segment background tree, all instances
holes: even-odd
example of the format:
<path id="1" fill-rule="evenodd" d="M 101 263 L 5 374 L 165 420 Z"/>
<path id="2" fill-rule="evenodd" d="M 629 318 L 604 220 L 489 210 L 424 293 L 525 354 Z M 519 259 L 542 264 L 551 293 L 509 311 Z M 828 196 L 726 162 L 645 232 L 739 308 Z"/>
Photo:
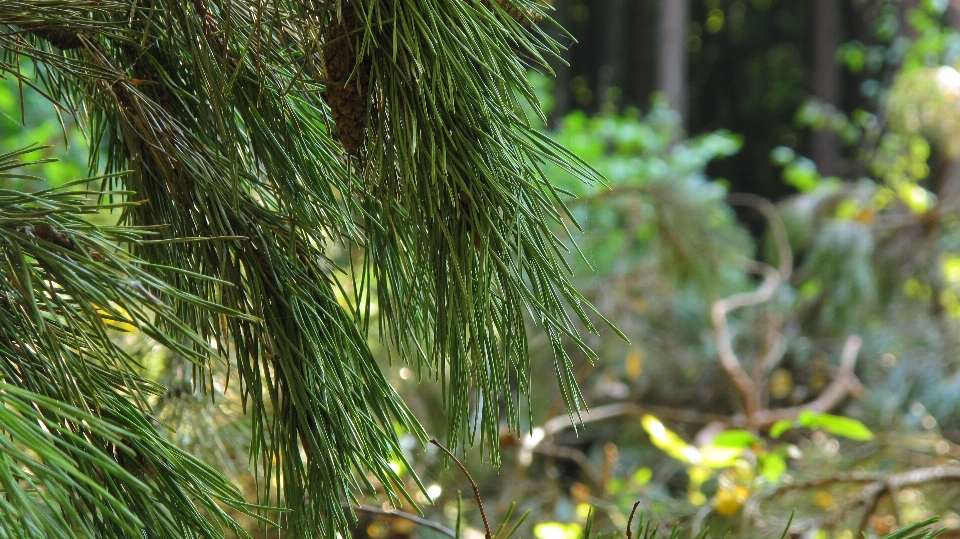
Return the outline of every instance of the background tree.
<path id="1" fill-rule="evenodd" d="M 812 7 L 812 34 L 811 95 L 824 105 L 836 108 L 840 104 L 841 90 L 840 86 L 842 71 L 835 56 L 842 40 L 839 2 L 835 0 L 815 0 Z M 838 174 L 839 152 L 840 148 L 836 133 L 829 129 L 820 129 L 811 133 L 811 156 L 821 172 L 826 175 Z"/>
<path id="2" fill-rule="evenodd" d="M 687 0 L 660 2 L 658 25 L 657 90 L 663 93 L 670 107 L 680 113 L 681 118 L 686 118 L 688 109 L 687 102 L 687 29 L 689 22 L 690 5 Z"/>
<path id="3" fill-rule="evenodd" d="M 575 318 L 591 328 L 585 303 L 570 284 L 562 243 L 549 226 L 565 215 L 557 193 L 538 168 L 554 162 L 588 183 L 598 175 L 532 127 L 520 103 L 540 109 L 525 70 L 546 67 L 559 46 L 536 23 L 550 27 L 540 4 L 525 1 L 307 2 L 51 2 L 27 0 L 0 3 L 0 71 L 22 87 L 36 90 L 81 127 L 89 145 L 91 178 L 53 190 L 1 192 L 0 398 L 3 402 L 0 527 L 12 536 L 205 537 L 244 532 L 223 507 L 251 514 L 256 511 L 223 476 L 162 438 L 149 398 L 170 390 L 146 379 L 139 361 L 110 340 L 110 327 L 136 327 L 176 353 L 198 387 L 234 384 L 251 423 L 250 457 L 262 496 L 258 502 L 293 510 L 281 515 L 296 536 L 332 536 L 347 525 L 342 506 L 375 480 L 393 502 L 406 496 L 391 461 L 402 460 L 397 432 L 410 432 L 422 443 L 427 435 L 383 375 L 369 348 L 372 300 L 380 311 L 378 334 L 393 356 L 441 383 L 452 445 L 481 436 L 495 461 L 501 417 L 513 429 L 519 428 L 523 395 L 530 394 L 525 314 L 547 334 L 556 354 L 556 374 L 571 412 L 582 403 L 565 347 L 570 342 L 592 357 L 573 324 Z M 30 180 L 24 149 L 13 148 L 0 158 L 4 178 Z M 329 257 L 337 244 L 361 249 L 343 272 Z M 95 225 L 90 215 L 119 209 L 116 226 Z M 227 380 L 216 377 L 218 362 L 233 369 Z"/>

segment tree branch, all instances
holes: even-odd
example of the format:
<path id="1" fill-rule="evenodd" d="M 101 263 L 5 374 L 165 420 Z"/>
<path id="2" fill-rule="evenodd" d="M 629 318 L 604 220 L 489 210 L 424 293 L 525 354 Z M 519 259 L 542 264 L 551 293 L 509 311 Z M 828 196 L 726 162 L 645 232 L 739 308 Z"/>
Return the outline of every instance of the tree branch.
<path id="1" fill-rule="evenodd" d="M 714 302 L 711 308 L 711 317 L 715 331 L 715 342 L 721 366 L 733 383 L 744 407 L 744 414 L 748 422 L 759 412 L 760 407 L 758 387 L 745 370 L 733 350 L 727 315 L 734 310 L 748 306 L 757 305 L 769 301 L 782 281 L 781 274 L 769 265 L 754 262 L 755 267 L 764 275 L 764 281 L 756 290 L 731 296 Z"/>
<path id="2" fill-rule="evenodd" d="M 435 439 L 431 439 L 430 443 L 436 446 L 446 453 L 458 466 L 470 482 L 474 492 L 485 530 L 485 539 L 492 539 L 492 535 L 482 503 L 481 496 L 477 485 L 469 472 L 459 459 L 443 445 Z"/>
<path id="3" fill-rule="evenodd" d="M 876 507 L 879 500 L 885 494 L 890 494 L 894 499 L 896 513 L 900 513 L 896 503 L 896 494 L 904 488 L 944 481 L 960 481 L 960 466 L 950 465 L 921 468 L 897 474 L 887 474 L 875 472 L 858 472 L 842 473 L 827 477 L 780 485 L 760 495 L 752 505 L 754 510 L 763 502 L 788 492 L 821 488 L 842 483 L 865 483 L 858 494 L 851 497 L 835 511 L 818 523 L 817 527 L 831 526 L 841 521 L 847 513 L 863 505 L 866 509 L 859 522 L 859 531 L 862 531 Z"/>
<path id="4" fill-rule="evenodd" d="M 862 340 L 859 336 L 853 335 L 846 340 L 841 356 L 840 368 L 835 378 L 815 400 L 802 406 L 772 410 L 758 410 L 753 417 L 746 416 L 746 422 L 756 428 L 763 429 L 768 427 L 781 420 L 791 420 L 797 418 L 802 411 L 809 410 L 818 413 L 826 413 L 835 408 L 849 395 L 857 397 L 862 396 L 864 389 L 854 372 L 859 351 L 862 345 Z"/>
<path id="5" fill-rule="evenodd" d="M 345 504 L 343 506 L 345 510 L 351 510 L 357 513 L 364 513 L 391 516 L 404 519 L 417 524 L 431 529 L 454 539 L 457 539 L 454 531 L 436 522 L 399 510 L 385 510 L 377 507 L 367 506 L 353 506 Z"/>
<path id="6" fill-rule="evenodd" d="M 791 276 L 793 267 L 793 256 L 786 227 L 775 206 L 767 199 L 748 193 L 735 193 L 727 196 L 726 200 L 729 205 L 740 205 L 752 207 L 764 215 L 770 228 L 778 253 L 778 270 L 784 282 L 788 282 Z"/>

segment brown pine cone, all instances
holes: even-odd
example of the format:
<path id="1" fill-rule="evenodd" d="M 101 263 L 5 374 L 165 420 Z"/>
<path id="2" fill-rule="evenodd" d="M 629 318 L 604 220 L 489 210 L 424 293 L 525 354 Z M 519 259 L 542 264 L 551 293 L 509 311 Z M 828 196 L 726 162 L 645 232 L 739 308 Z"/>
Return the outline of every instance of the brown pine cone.
<path id="1" fill-rule="evenodd" d="M 517 7 L 509 0 L 494 0 L 497 4 L 502 9 L 516 21 L 523 26 L 528 28 L 542 20 L 542 14 L 531 8 L 523 8 Z M 483 4 L 490 8 L 492 7 L 488 0 L 483 0 Z"/>
<path id="2" fill-rule="evenodd" d="M 328 26 L 325 33 L 325 45 L 322 55 L 323 64 L 327 79 L 327 99 L 336 127 L 336 135 L 340 143 L 349 154 L 357 155 L 365 137 L 369 97 L 369 78 L 370 62 L 369 58 L 363 58 L 358 62 L 357 51 L 359 47 L 357 31 L 359 24 L 355 13 L 350 7 L 344 7 L 342 19 L 334 19 Z"/>

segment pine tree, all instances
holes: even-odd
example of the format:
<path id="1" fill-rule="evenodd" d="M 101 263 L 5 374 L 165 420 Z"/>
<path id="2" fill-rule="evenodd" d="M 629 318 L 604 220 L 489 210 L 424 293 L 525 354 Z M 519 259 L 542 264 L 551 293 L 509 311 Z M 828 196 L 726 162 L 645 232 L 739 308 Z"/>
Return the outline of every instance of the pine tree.
<path id="1" fill-rule="evenodd" d="M 252 431 L 251 459 L 265 488 L 259 503 L 290 509 L 292 533 L 299 537 L 331 537 L 347 523 L 343 509 L 375 477 L 388 488 L 399 483 L 388 462 L 401 457 L 395 425 L 425 441 L 426 434 L 390 385 L 370 352 L 371 297 L 380 309 L 378 334 L 394 355 L 443 384 L 450 443 L 485 442 L 496 460 L 499 422 L 519 429 L 522 397 L 529 394 L 526 318 L 546 332 L 556 355 L 556 373 L 570 411 L 581 404 L 564 344 L 593 357 L 575 329 L 575 322 L 592 330 L 587 305 L 569 283 L 563 245 L 552 227 L 573 221 L 538 166 L 552 161 L 586 182 L 599 180 L 591 169 L 532 128 L 523 110 L 539 110 L 526 70 L 549 70 L 546 59 L 559 51 L 543 6 L 530 0 L 191 0 L 1 0 L 0 5 L 0 73 L 42 93 L 80 125 L 89 141 L 91 178 L 33 194 L 0 189 L 0 533 L 12 537 L 213 537 L 244 532 L 225 509 L 258 515 L 262 512 L 212 467 L 165 441 L 147 400 L 166 389 L 144 377 L 137 359 L 111 340 L 109 329 L 128 323 L 191 362 L 200 380 L 215 365 L 233 361 Z M 29 149 L 6 148 L 0 156 L 0 175 L 26 175 Z M 332 245 L 350 245 L 364 255 L 342 271 L 328 256 Z M 109 209 L 120 213 L 117 226 L 96 226 L 89 216 Z"/>

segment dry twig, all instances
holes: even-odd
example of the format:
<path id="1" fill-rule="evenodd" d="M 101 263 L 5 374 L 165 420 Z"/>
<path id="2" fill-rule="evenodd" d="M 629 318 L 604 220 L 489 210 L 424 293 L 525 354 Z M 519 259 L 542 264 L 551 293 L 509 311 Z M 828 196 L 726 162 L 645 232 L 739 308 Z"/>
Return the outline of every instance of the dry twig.
<path id="1" fill-rule="evenodd" d="M 626 528 L 626 535 L 627 539 L 632 539 L 632 522 L 635 515 L 637 509 L 640 503 L 639 499 L 634 504 L 632 509 L 630 513 Z"/>
<path id="2" fill-rule="evenodd" d="M 435 439 L 431 439 L 430 443 L 436 446 L 446 453 L 458 466 L 462 471 L 470 482 L 474 492 L 485 530 L 485 539 L 493 539 L 486 515 L 484 510 L 480 493 L 477 485 L 469 472 L 457 457 L 444 446 Z"/>
<path id="3" fill-rule="evenodd" d="M 862 396 L 865 390 L 857 378 L 854 371 L 857 359 L 863 341 L 859 336 L 853 335 L 847 338 L 841 356 L 840 368 L 833 380 L 814 401 L 801 406 L 771 410 L 767 409 L 757 411 L 752 418 L 746 417 L 747 424 L 759 429 L 767 428 L 778 421 L 796 419 L 802 411 L 809 410 L 818 413 L 825 413 L 834 409 L 849 395 L 857 397 Z"/>
<path id="4" fill-rule="evenodd" d="M 355 512 L 389 516 L 400 518 L 431 529 L 454 539 L 457 539 L 454 531 L 436 522 L 399 510 L 385 510 L 377 507 L 367 506 L 358 506 L 344 505 L 344 510 L 351 510 Z"/>
<path id="5" fill-rule="evenodd" d="M 754 377 L 747 373 L 733 349 L 732 338 L 727 317 L 731 312 L 744 307 L 760 305 L 771 300 L 781 284 L 789 282 L 792 272 L 793 258 L 788 241 L 786 229 L 775 208 L 769 201 L 753 195 L 735 194 L 728 197 L 728 203 L 745 205 L 755 208 L 766 217 L 778 251 L 778 268 L 754 261 L 751 269 L 763 275 L 763 283 L 754 291 L 737 294 L 715 301 L 711 307 L 711 317 L 715 332 L 715 341 L 721 366 L 732 382 L 744 408 L 743 414 L 735 417 L 733 423 L 755 430 L 766 428 L 779 420 L 796 418 L 803 409 L 821 413 L 830 411 L 842 402 L 847 395 L 861 396 L 863 389 L 853 372 L 862 341 L 858 336 L 850 336 L 844 345 L 839 372 L 833 381 L 815 401 L 799 407 L 771 410 L 766 408 L 764 398 L 767 376 L 784 355 L 787 348 L 784 338 L 777 339 L 771 348 L 759 362 Z"/>
<path id="6" fill-rule="evenodd" d="M 866 508 L 859 522 L 859 528 L 854 536 L 859 536 L 868 523 L 880 500 L 884 495 L 889 494 L 894 501 L 895 517 L 899 523 L 899 512 L 896 502 L 897 493 L 904 488 L 944 481 L 960 481 L 960 466 L 951 465 L 922 468 L 897 474 L 887 474 L 875 472 L 857 472 L 843 473 L 821 478 L 779 485 L 757 497 L 751 504 L 751 513 L 759 509 L 761 503 L 791 491 L 815 489 L 843 483 L 861 483 L 865 484 L 858 494 L 847 499 L 849 500 L 817 524 L 817 528 L 836 526 L 850 511 L 862 506 Z"/>

